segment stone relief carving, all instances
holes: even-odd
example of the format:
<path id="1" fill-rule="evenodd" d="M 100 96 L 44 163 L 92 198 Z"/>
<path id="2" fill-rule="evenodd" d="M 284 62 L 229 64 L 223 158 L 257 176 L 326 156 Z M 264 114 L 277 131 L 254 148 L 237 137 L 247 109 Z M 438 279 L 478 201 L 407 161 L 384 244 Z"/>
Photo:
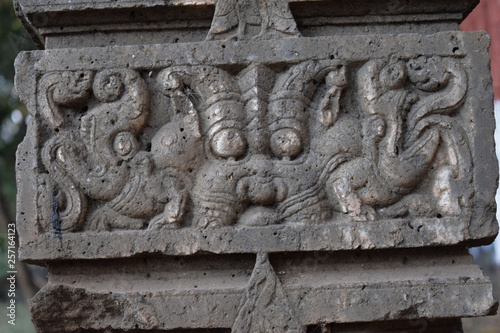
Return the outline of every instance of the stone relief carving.
<path id="1" fill-rule="evenodd" d="M 219 39 L 231 39 L 240 40 L 252 38 L 262 38 L 266 39 L 271 38 L 291 36 L 300 36 L 296 23 L 290 11 L 288 1 L 284 0 L 270 1 L 248 0 L 218 0 L 216 4 L 215 12 L 213 21 L 207 37 L 208 40 Z"/>
<path id="2" fill-rule="evenodd" d="M 42 145 L 41 159 L 46 170 L 39 175 L 40 226 L 45 232 L 96 231 L 122 229 L 152 229 L 194 227 L 202 229 L 234 225 L 263 226 L 279 223 L 323 223 L 340 219 L 363 221 L 409 216 L 416 217 L 467 216 L 470 212 L 471 157 L 464 130 L 456 119 L 467 95 L 467 76 L 458 58 L 436 57 L 373 59 L 362 64 L 348 63 L 336 60 L 311 60 L 295 64 L 283 70 L 262 64 L 254 64 L 242 70 L 232 70 L 209 66 L 173 66 L 159 70 L 148 84 L 138 71 L 127 69 L 108 69 L 98 72 L 91 71 L 47 73 L 39 79 L 37 96 L 39 115 L 49 129 Z M 169 120 L 159 127 L 148 142 L 143 136 L 151 109 L 151 93 L 155 89 L 169 101 Z"/>
<path id="3" fill-rule="evenodd" d="M 377 214 L 375 208 L 388 206 L 396 202 L 416 188 L 434 163 L 439 145 L 443 145 L 447 155 L 446 161 L 439 161 L 440 167 L 455 170 L 446 174 L 447 179 L 458 177 L 459 170 L 470 167 L 464 159 L 468 151 L 459 152 L 458 143 L 464 142 L 460 127 L 448 115 L 458 108 L 464 100 L 467 89 L 467 77 L 456 61 L 434 57 L 429 59 L 421 57 L 408 62 L 375 60 L 367 62 L 357 73 L 359 100 L 362 109 L 363 155 L 347 163 L 338 170 L 329 185 L 338 209 L 360 220 L 374 220 Z M 439 211 L 445 210 L 454 215 L 461 213 L 456 198 L 448 198 L 456 204 L 442 203 L 440 199 L 435 209 Z M 408 80 L 418 91 L 409 91 L 405 86 Z M 419 91 L 430 95 L 419 94 Z"/>
<path id="4" fill-rule="evenodd" d="M 257 256 L 256 264 L 241 302 L 237 317 L 232 328 L 233 333 L 257 332 L 261 333 L 268 332 L 281 332 L 298 333 L 303 331 L 302 326 L 297 320 L 293 310 L 291 308 L 285 291 L 272 266 L 269 261 L 267 254 L 262 253 Z"/>

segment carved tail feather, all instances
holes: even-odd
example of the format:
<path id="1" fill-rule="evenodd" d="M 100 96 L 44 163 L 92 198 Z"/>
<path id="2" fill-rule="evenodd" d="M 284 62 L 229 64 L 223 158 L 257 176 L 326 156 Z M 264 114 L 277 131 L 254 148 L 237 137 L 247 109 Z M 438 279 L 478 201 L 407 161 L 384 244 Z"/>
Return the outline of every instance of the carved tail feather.
<path id="1" fill-rule="evenodd" d="M 304 148 L 307 143 L 307 127 L 309 116 L 308 110 L 313 96 L 318 86 L 325 78 L 328 74 L 333 72 L 342 77 L 342 63 L 334 60 L 327 61 L 323 61 L 307 61 L 291 67 L 288 71 L 278 77 L 271 94 L 268 109 L 268 118 L 269 128 L 271 132 L 271 146 L 272 150 L 275 155 L 284 159 L 292 159 L 298 156 Z M 336 80 L 336 76 L 332 74 L 330 78 L 335 89 L 335 83 L 342 84 L 342 79 Z M 322 106 L 325 110 L 331 107 L 328 103 L 324 101 Z M 329 94 L 336 94 L 333 89 Z"/>
<path id="2" fill-rule="evenodd" d="M 57 198 L 52 198 L 52 200 L 59 200 L 58 208 L 62 208 L 62 210 L 58 210 L 59 217 L 61 221 L 60 231 L 77 231 L 81 229 L 86 219 L 88 204 L 86 195 L 80 190 L 68 175 L 65 170 L 51 160 L 49 152 L 59 139 L 56 136 L 54 144 L 46 144 L 42 151 L 42 161 L 46 168 L 49 174 L 41 174 L 38 185 L 46 187 L 43 193 L 52 193 L 55 186 L 57 194 Z M 47 199 L 45 202 L 40 204 L 48 206 Z M 49 220 L 49 214 L 46 213 L 45 219 Z"/>
<path id="3" fill-rule="evenodd" d="M 393 191 L 401 194 L 406 193 L 415 187 L 421 178 L 428 170 L 432 164 L 439 144 L 440 138 L 439 130 L 431 129 L 412 145 L 403 152 L 397 156 L 390 156 L 386 154 L 381 154 L 379 158 L 379 171 L 385 181 L 389 183 Z"/>
<path id="4" fill-rule="evenodd" d="M 464 183 L 468 184 L 472 183 L 472 159 L 469 146 L 466 137 L 465 131 L 457 120 L 445 115 L 432 115 L 424 118 L 417 124 L 413 135 L 420 133 L 429 128 L 438 128 L 441 134 L 441 138 L 448 150 L 447 152 L 448 156 L 447 161 L 452 168 L 456 179 L 460 179 Z M 463 192 L 462 197 L 464 201 L 463 206 L 467 206 L 472 194 L 470 190 Z"/>
<path id="5" fill-rule="evenodd" d="M 451 166 L 453 178 L 469 184 L 472 180 L 470 171 L 472 166 L 469 148 L 463 128 L 449 114 L 461 106 L 465 102 L 468 86 L 467 74 L 457 59 L 443 59 L 434 57 L 429 59 L 422 59 L 418 58 L 409 63 L 410 80 L 421 90 L 431 93 L 428 97 L 424 98 L 413 107 L 408 116 L 408 129 L 406 145 L 410 145 L 418 141 L 422 134 L 434 128 L 438 129 L 447 150 L 447 165 Z M 462 186 L 458 193 L 461 209 L 467 210 L 470 205 L 470 200 L 473 194 L 471 191 L 465 191 Z M 429 77 L 428 68 L 430 64 L 432 68 L 436 68 L 442 72 L 430 71 L 433 76 Z"/>

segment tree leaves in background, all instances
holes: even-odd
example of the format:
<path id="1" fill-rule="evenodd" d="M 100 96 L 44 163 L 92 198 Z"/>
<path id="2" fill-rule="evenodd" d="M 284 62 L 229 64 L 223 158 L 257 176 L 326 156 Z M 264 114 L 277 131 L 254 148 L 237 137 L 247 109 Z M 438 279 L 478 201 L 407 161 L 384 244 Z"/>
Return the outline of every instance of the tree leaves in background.
<path id="1" fill-rule="evenodd" d="M 17 53 L 23 50 L 30 50 L 36 48 L 20 21 L 16 18 L 11 0 L 0 0 L 0 194 L 5 200 L 9 211 L 6 213 L 13 217 L 16 190 L 15 181 L 15 152 L 26 131 L 25 118 L 27 115 L 26 107 L 20 102 L 14 87 L 14 61 Z"/>

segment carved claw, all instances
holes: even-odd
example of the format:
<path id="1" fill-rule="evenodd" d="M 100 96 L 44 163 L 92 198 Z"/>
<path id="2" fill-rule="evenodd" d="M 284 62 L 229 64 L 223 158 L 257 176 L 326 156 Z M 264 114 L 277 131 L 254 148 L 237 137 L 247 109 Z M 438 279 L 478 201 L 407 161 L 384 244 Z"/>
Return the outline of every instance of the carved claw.
<path id="1" fill-rule="evenodd" d="M 171 229 L 175 229 L 179 228 L 178 224 L 174 222 L 169 221 L 166 217 L 165 219 L 164 213 L 163 213 L 154 217 L 150 222 L 149 227 L 148 225 L 148 230 L 154 230 Z"/>
<path id="2" fill-rule="evenodd" d="M 200 217 L 196 224 L 197 228 L 201 229 L 214 228 L 221 227 L 221 226 L 216 217 L 212 216 L 202 216 L 204 217 Z"/>
<path id="3" fill-rule="evenodd" d="M 372 221 L 376 219 L 377 214 L 375 209 L 369 206 L 364 204 L 359 196 L 355 192 L 355 191 L 348 182 L 347 179 L 340 179 L 333 183 L 333 190 L 337 197 L 342 213 L 347 214 L 355 220 L 361 222 Z"/>
<path id="4" fill-rule="evenodd" d="M 362 205 L 359 210 L 359 211 L 354 212 L 350 212 L 348 215 L 352 217 L 354 221 L 359 222 L 363 222 L 374 221 L 377 217 L 377 213 L 375 209 L 374 208 L 367 205 Z"/>

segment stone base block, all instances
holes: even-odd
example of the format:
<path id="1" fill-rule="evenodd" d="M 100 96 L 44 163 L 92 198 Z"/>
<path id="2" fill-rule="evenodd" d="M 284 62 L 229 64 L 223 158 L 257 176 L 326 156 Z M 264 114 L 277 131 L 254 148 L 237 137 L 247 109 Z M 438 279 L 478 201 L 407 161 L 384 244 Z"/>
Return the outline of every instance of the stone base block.
<path id="1" fill-rule="evenodd" d="M 442 249 L 432 251 L 412 250 L 366 252 L 362 251 L 339 252 L 281 253 L 266 255 L 200 255 L 189 257 L 176 256 L 94 261 L 73 261 L 50 264 L 50 283 L 30 302 L 34 321 L 40 332 L 80 332 L 79 329 L 100 330 L 110 329 L 123 330 L 157 330 L 164 332 L 193 329 L 233 329 L 244 311 L 246 316 L 252 313 L 254 324 L 264 322 L 269 314 L 281 311 L 293 317 L 280 316 L 285 325 L 297 325 L 301 332 L 309 332 L 311 327 L 338 327 L 341 332 L 361 332 L 364 326 L 356 323 L 407 320 L 410 326 L 425 318 L 436 327 L 439 318 L 489 315 L 495 311 L 497 305 L 492 296 L 491 285 L 478 266 L 472 264 L 470 255 L 460 249 Z M 383 323 L 372 326 L 396 331 L 399 324 Z"/>

